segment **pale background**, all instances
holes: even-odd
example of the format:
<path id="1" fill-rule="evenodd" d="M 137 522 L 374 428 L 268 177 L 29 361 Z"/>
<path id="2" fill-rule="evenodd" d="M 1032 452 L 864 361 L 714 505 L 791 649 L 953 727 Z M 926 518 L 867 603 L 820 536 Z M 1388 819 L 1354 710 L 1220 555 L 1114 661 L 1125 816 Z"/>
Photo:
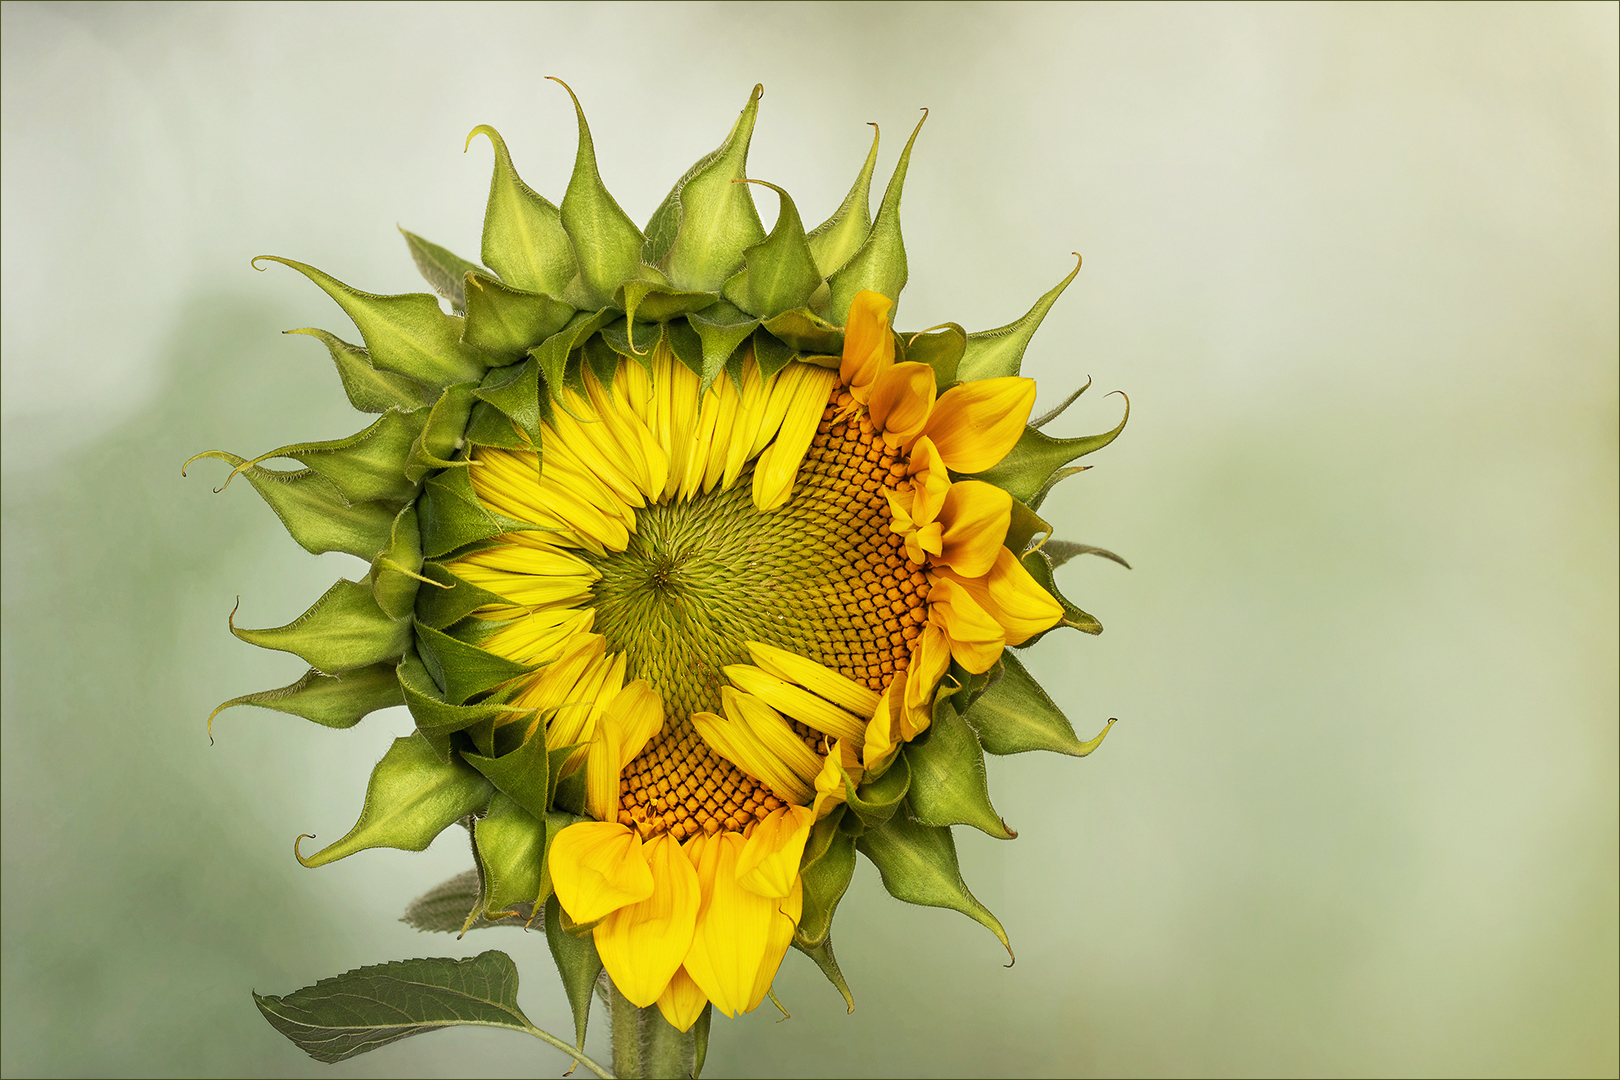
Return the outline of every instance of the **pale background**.
<path id="1" fill-rule="evenodd" d="M 396 223 L 475 258 L 491 155 L 465 133 L 495 123 L 533 186 L 560 199 L 574 153 L 573 116 L 551 73 L 571 81 L 589 112 L 607 185 L 641 222 L 689 163 L 719 143 L 756 80 L 766 84 L 750 174 L 786 185 L 811 223 L 835 208 L 881 122 L 882 180 L 922 105 L 930 108 L 903 205 L 912 272 L 900 322 L 988 328 L 1017 316 L 1084 252 L 1086 264 L 1025 361 L 1049 404 L 1089 374 L 1098 388 L 1056 426 L 1065 435 L 1111 427 L 1128 390 L 1132 426 L 1047 505 L 1062 534 L 1124 552 L 1133 572 L 1096 559 L 1060 571 L 1066 589 L 1109 629 L 1043 641 L 1029 661 L 1084 733 L 1123 720 L 1095 757 L 992 760 L 998 807 L 1022 836 L 1007 845 L 957 829 L 967 879 L 1008 926 L 1019 963 L 962 916 L 893 902 L 864 861 L 836 922 L 835 944 L 858 1001 L 852 1017 L 805 958 L 790 953 L 776 987 L 793 1016 L 717 1020 L 709 1075 L 1610 1074 L 1617 1062 L 1616 609 L 1616 6 L 334 5 L 4 4 L 4 1072 L 10 1075 L 557 1075 L 565 1063 L 541 1043 L 499 1031 L 429 1034 L 330 1069 L 308 1061 L 259 1018 L 247 991 L 281 993 L 357 965 L 502 947 L 518 959 L 528 1015 L 553 1031 L 569 1027 L 543 937 L 512 930 L 429 938 L 395 922 L 406 900 L 469 865 L 457 833 L 422 854 L 371 852 L 314 873 L 292 861 L 292 837 L 347 829 L 371 766 L 410 720 L 398 709 L 344 734 L 253 709 L 223 714 L 210 747 L 202 721 L 218 700 L 296 678 L 302 664 L 234 641 L 224 622 L 238 594 L 248 626 L 287 622 L 355 561 L 298 550 L 245 483 L 216 498 L 217 466 L 178 475 L 184 457 L 217 446 L 245 453 L 358 431 L 323 349 L 283 328 L 347 325 L 333 304 L 289 270 L 248 268 L 261 252 L 298 257 L 375 292 L 420 290 Z"/>

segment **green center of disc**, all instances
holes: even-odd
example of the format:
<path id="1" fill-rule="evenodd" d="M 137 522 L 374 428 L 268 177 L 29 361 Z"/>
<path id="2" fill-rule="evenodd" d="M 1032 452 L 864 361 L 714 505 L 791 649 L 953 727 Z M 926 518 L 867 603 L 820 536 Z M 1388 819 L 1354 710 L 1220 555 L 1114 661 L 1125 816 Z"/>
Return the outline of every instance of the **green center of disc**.
<path id="1" fill-rule="evenodd" d="M 605 636 L 609 650 L 627 654 L 626 679 L 643 678 L 662 696 L 668 715 L 679 720 L 694 711 L 719 712 L 723 665 L 750 661 L 745 642 L 760 641 L 817 658 L 819 637 L 838 618 L 830 571 L 844 560 L 834 533 L 792 507 L 762 515 L 753 505 L 747 475 L 729 490 L 697 495 L 689 501 L 650 505 L 637 511 L 637 528 L 625 549 L 594 560 L 602 578 L 594 588 L 595 630 Z"/>

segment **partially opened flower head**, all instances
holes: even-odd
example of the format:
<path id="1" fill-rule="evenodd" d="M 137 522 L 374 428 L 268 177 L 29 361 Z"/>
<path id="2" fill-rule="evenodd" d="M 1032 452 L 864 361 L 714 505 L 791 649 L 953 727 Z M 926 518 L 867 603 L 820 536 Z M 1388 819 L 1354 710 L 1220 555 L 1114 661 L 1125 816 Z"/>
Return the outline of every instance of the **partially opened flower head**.
<path id="1" fill-rule="evenodd" d="M 623 998 L 687 1032 L 711 1006 L 729 1016 L 759 1007 L 790 944 L 809 954 L 848 999 L 830 944 L 830 926 L 860 850 L 897 898 L 961 910 L 1008 941 L 1000 924 L 961 883 L 949 827 L 962 823 L 1011 839 L 985 788 L 982 755 L 1044 748 L 1084 756 L 1102 739 L 1083 742 L 1010 652 L 1064 626 L 1095 634 L 1101 627 L 1057 592 L 1052 569 L 1086 547 L 1054 541 L 1038 511 L 1055 484 L 1123 428 L 1084 438 L 1049 438 L 1030 422 L 1037 387 L 1018 372 L 1025 345 L 1073 272 L 1013 324 L 976 334 L 952 324 L 897 334 L 896 305 L 908 274 L 898 218 L 909 141 L 873 219 L 868 200 L 877 140 L 838 212 L 808 233 L 789 194 L 770 184 L 779 212 L 767 234 L 743 169 L 760 94 L 758 87 L 725 142 L 686 173 L 642 230 L 602 187 L 583 111 L 574 174 L 558 206 L 523 184 L 498 133 L 481 126 L 496 155 L 478 265 L 407 233 L 415 261 L 451 310 L 430 295 L 372 296 L 289 259 L 352 317 L 363 345 L 310 329 L 329 348 L 352 404 L 381 417 L 350 439 L 283 447 L 251 460 L 213 451 L 253 485 L 307 550 L 353 553 L 371 563 L 365 580 L 340 582 L 292 625 L 236 635 L 304 658 L 312 670 L 292 686 L 236 699 L 344 728 L 383 706 L 407 704 L 418 731 L 395 742 L 374 773 L 360 820 L 347 836 L 300 860 L 315 867 L 378 845 L 418 850 L 458 820 L 473 830 L 480 894 L 466 921 L 543 917 L 565 977 L 600 963 Z M 301 471 L 266 469 L 270 458 L 295 459 Z"/>

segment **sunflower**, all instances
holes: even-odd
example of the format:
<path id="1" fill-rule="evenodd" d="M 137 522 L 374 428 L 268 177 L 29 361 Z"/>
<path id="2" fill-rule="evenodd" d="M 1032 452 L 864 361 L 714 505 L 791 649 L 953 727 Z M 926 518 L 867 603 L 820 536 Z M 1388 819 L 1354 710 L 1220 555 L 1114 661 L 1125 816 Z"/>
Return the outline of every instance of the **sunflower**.
<path id="1" fill-rule="evenodd" d="M 1014 324 L 973 335 L 952 324 L 899 335 L 891 322 L 907 273 L 898 212 L 914 131 L 874 219 L 868 209 L 876 139 L 848 197 L 828 222 L 808 233 L 785 190 L 774 229 L 764 232 L 743 172 L 761 90 L 757 87 L 728 138 L 679 181 L 643 231 L 602 187 L 583 110 L 574 174 L 559 206 L 523 185 L 499 134 L 480 126 L 496 152 L 479 266 L 406 232 L 416 263 L 442 298 L 364 294 L 305 264 L 268 256 L 310 277 L 354 319 L 363 347 L 317 330 L 355 406 L 382 415 L 352 438 L 284 447 L 252 460 L 213 450 L 256 488 L 307 550 L 349 552 L 371 563 L 365 581 L 341 581 L 294 624 L 267 630 L 231 629 L 245 641 L 301 655 L 312 669 L 292 686 L 234 699 L 346 728 L 377 708 L 405 703 L 418 726 L 379 762 L 354 830 L 301 862 L 315 867 L 372 846 L 420 849 L 457 820 L 473 832 L 478 896 L 461 929 L 509 918 L 544 921 L 584 1034 L 578 990 L 604 969 L 615 998 L 683 1033 L 761 1005 L 790 944 L 809 954 L 849 999 L 830 946 L 830 922 L 861 850 L 900 899 L 957 908 L 1008 939 L 960 880 L 949 826 L 964 823 L 1010 839 L 984 788 L 982 754 L 1044 748 L 1084 756 L 1103 738 L 1082 742 L 1009 652 L 1063 625 L 1095 634 L 1101 626 L 1057 592 L 1052 569 L 1073 554 L 1107 551 L 1053 540 L 1037 510 L 1052 487 L 1119 432 L 1057 440 L 1037 430 L 1078 396 L 1031 424 L 1036 385 L 1017 373 L 1028 339 L 1077 268 Z M 265 468 L 269 458 L 298 460 L 297 472 Z"/>

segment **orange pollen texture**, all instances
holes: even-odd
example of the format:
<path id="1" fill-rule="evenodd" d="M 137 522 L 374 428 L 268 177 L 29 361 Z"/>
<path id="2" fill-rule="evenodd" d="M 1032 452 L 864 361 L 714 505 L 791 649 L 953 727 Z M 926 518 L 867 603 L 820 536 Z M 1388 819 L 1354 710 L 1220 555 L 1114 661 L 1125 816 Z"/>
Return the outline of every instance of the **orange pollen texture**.
<path id="1" fill-rule="evenodd" d="M 618 822 L 649 836 L 667 832 L 682 840 L 701 832 L 711 835 L 723 829 L 750 834 L 755 823 L 783 804 L 764 786 L 709 750 L 688 721 L 684 720 L 666 726 L 625 769 L 620 784 L 621 808 Z"/>

